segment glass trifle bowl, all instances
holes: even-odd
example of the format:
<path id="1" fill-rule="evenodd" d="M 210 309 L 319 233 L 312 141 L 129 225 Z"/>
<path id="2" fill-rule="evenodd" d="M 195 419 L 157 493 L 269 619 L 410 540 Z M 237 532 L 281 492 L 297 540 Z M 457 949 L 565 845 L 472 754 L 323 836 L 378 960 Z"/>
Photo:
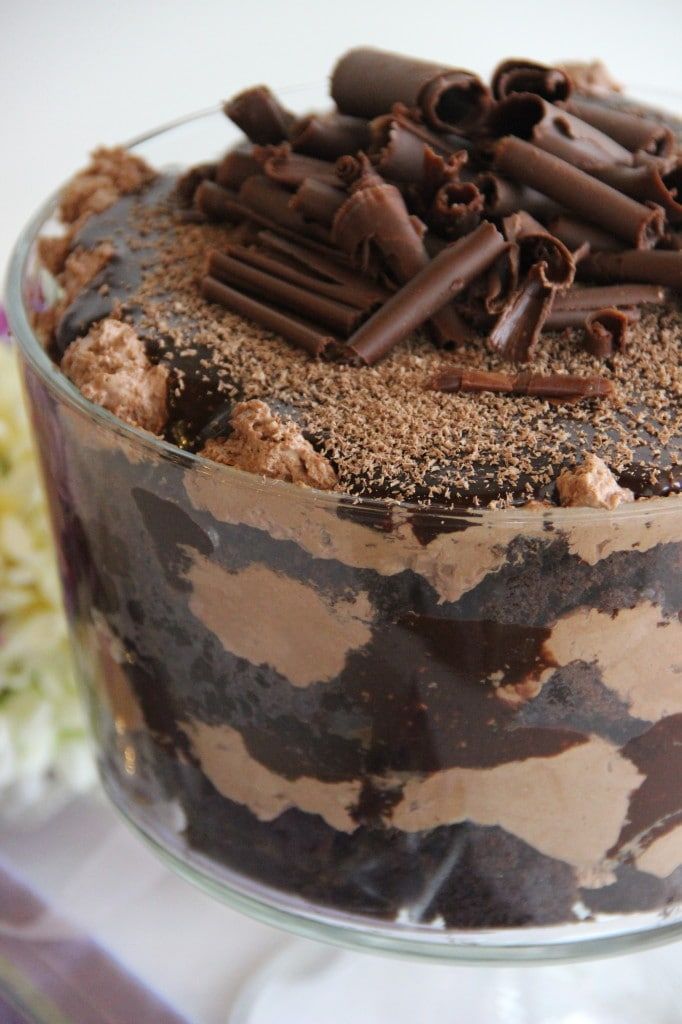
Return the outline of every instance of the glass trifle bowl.
<path id="1" fill-rule="evenodd" d="M 315 939 L 455 964 L 556 961 L 638 949 L 682 933 L 682 501 L 675 497 L 645 499 L 609 510 L 580 508 L 449 509 L 359 498 L 266 479 L 209 461 L 128 425 L 87 400 L 54 365 L 30 326 L 37 267 L 36 240 L 56 212 L 54 197 L 39 210 L 17 244 L 8 277 L 7 302 L 42 456 L 75 654 L 105 790 L 125 818 L 178 872 L 247 913 Z M 132 147 L 155 166 L 190 162 L 225 148 L 230 128 L 218 110 L 154 131 Z M 477 1020 L 539 1020 L 528 1002 L 523 1019 L 489 1008 Z M 642 1020 L 642 1005 L 632 999 L 632 1019 Z"/>

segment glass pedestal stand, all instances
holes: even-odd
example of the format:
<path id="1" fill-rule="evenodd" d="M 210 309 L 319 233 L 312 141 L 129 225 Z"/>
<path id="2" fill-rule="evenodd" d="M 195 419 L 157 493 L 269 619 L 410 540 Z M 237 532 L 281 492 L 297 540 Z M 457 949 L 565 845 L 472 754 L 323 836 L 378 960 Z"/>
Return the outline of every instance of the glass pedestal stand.
<path id="1" fill-rule="evenodd" d="M 518 930 L 471 933 L 433 933 L 428 937 L 403 934 L 388 922 L 366 922 L 329 912 L 324 915 L 277 892 L 236 876 L 218 878 L 207 860 L 184 847 L 170 824 L 164 835 L 153 835 L 143 813 L 120 806 L 120 795 L 108 779 L 107 794 L 124 819 L 165 863 L 189 882 L 253 918 L 296 934 L 282 951 L 268 960 L 246 981 L 225 1024 L 682 1024 L 682 973 L 680 966 L 682 922 L 679 912 L 630 915 L 632 928 L 623 931 L 623 922 L 582 922 L 583 935 L 576 941 L 574 927 L 524 929 L 524 944 L 520 943 Z"/>
<path id="2" fill-rule="evenodd" d="M 270 960 L 246 983 L 228 1019 L 229 1024 L 437 1024 L 678 1024 L 682 1018 L 682 975 L 678 968 L 679 948 L 561 965 L 539 962 L 513 966 L 434 964 L 340 950 L 295 938 L 282 953 Z"/>

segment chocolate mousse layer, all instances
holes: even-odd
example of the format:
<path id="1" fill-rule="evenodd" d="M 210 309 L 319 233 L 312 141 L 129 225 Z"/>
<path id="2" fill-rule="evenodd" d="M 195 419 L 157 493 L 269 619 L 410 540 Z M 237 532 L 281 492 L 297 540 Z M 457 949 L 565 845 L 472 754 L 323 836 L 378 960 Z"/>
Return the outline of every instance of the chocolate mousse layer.
<path id="1" fill-rule="evenodd" d="M 276 904 L 294 896 L 302 913 L 328 910 L 438 929 L 518 928 L 593 921 L 603 915 L 678 911 L 682 889 L 682 530 L 680 490 L 680 311 L 675 289 L 651 280 L 577 281 L 588 249 L 564 242 L 549 224 L 580 231 L 586 217 L 499 168 L 520 141 L 587 174 L 607 144 L 578 114 L 570 75 L 529 62 L 504 62 L 489 88 L 471 73 L 363 51 L 342 61 L 332 83 L 338 111 L 297 120 L 263 87 L 244 92 L 225 108 L 253 142 L 183 175 L 155 174 L 125 152 L 110 153 L 73 182 L 64 207 L 66 238 L 41 247 L 64 293 L 39 324 L 51 353 L 84 396 L 145 433 L 127 433 L 70 405 L 31 369 L 26 370 L 61 555 L 66 598 L 106 788 L 121 808 L 174 854 L 228 886 L 259 887 Z M 675 253 L 667 213 L 631 198 L 629 226 L 615 236 L 600 219 L 588 224 L 593 245 L 608 234 L 615 252 Z M 613 138 L 607 151 L 631 169 L 670 159 L 668 130 L 641 131 L 641 152 Z M 384 75 L 370 101 L 352 86 L 355 61 Z M 490 127 L 521 113 L 539 119 L 500 137 Z M 571 128 L 561 157 L 552 117 Z M 427 206 L 424 189 L 436 180 L 439 200 Z M 549 330 L 550 314 L 574 324 Z"/>

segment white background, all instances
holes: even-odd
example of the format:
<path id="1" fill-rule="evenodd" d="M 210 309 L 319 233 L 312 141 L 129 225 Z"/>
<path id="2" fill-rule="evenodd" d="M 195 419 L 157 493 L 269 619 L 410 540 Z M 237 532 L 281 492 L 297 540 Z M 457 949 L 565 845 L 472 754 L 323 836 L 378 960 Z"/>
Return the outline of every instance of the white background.
<path id="1" fill-rule="evenodd" d="M 2 149 L 0 204 L 0 272 L 16 234 L 39 201 L 84 161 L 88 150 L 98 143 L 116 143 L 181 114 L 209 105 L 250 84 L 264 80 L 276 87 L 322 82 L 339 53 L 351 45 L 370 43 L 488 72 L 502 56 L 523 55 L 543 60 L 602 57 L 620 81 L 682 91 L 682 0 L 600 2 L 596 0 L 448 0 L 346 0 L 181 2 L 177 0 L 0 0 L 0 142 Z M 84 819 L 67 815 L 33 837 L 0 835 L 0 853 L 21 863 L 27 873 L 152 982 L 160 986 L 198 1021 L 223 1021 L 238 977 L 282 938 L 214 904 L 171 877 L 102 809 Z M 84 831 L 91 829 L 89 857 L 79 866 Z"/>

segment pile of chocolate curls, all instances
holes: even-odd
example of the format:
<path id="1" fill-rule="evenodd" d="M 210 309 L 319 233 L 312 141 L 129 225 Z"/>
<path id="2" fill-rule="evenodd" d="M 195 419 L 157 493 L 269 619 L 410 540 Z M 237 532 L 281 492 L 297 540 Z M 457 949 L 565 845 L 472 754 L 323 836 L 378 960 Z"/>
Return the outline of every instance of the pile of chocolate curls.
<path id="1" fill-rule="evenodd" d="M 341 57 L 331 77 L 334 112 L 296 117 L 264 85 L 248 89 L 225 104 L 225 112 L 249 140 L 226 154 L 220 162 L 193 168 L 178 188 L 197 216 L 234 225 L 225 249 L 210 251 L 202 295 L 277 333 L 315 356 L 371 366 L 418 327 L 425 326 L 436 346 L 457 346 L 485 335 L 490 350 L 513 363 L 530 362 L 542 328 L 584 327 L 585 349 L 604 360 L 627 345 L 628 328 L 642 305 L 665 303 L 668 288 L 682 289 L 682 206 L 677 197 L 682 178 L 674 132 L 662 119 L 617 101 L 579 94 L 566 70 L 517 59 L 503 61 L 495 70 L 489 87 L 474 73 L 363 47 Z M 525 371 L 513 374 L 449 373 L 433 385 L 444 390 L 492 390 L 563 397 L 604 397 L 611 389 L 605 378 L 540 377 Z"/>

